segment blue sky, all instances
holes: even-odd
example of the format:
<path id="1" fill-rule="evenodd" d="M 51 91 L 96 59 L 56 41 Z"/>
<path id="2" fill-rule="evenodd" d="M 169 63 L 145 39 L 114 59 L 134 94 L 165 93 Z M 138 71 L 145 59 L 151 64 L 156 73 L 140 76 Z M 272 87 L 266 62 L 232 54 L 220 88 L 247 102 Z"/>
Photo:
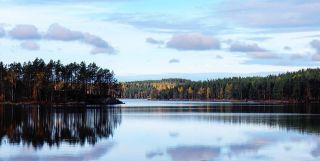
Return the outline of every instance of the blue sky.
<path id="1" fill-rule="evenodd" d="M 112 69 L 120 78 L 144 75 L 165 75 L 171 73 L 195 74 L 208 73 L 271 73 L 297 70 L 303 68 L 316 67 L 320 66 L 320 20 L 318 16 L 320 12 L 320 2 L 316 0 L 301 1 L 297 0 L 211 0 L 205 1 L 187 0 L 65 0 L 67 1 L 57 0 L 53 2 L 48 0 L 0 0 L 0 60 L 8 64 L 14 61 L 21 62 L 31 60 L 37 57 L 42 58 L 46 61 L 60 59 L 64 63 L 85 61 L 90 62 L 95 62 L 100 66 Z"/>

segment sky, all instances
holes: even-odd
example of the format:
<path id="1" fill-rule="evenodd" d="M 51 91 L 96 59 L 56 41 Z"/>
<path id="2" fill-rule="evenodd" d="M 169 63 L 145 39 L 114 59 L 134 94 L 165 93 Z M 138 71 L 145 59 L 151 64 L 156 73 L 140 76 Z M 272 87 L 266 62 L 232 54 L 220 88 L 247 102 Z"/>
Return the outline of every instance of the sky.
<path id="1" fill-rule="evenodd" d="M 240 74 L 257 73 L 269 73 L 295 71 L 304 68 L 315 68 L 320 66 L 320 12 L 320 0 L 312 0 L 207 0 L 104 0 L 0 0 L 0 60 L 5 63 L 20 62 L 41 58 L 47 62 L 51 59 L 56 60 L 61 60 L 64 64 L 72 62 L 94 62 L 99 66 L 113 70 L 119 79 L 143 79 L 143 76 L 178 76 L 187 74 L 196 75 L 210 73 L 236 73 Z"/>

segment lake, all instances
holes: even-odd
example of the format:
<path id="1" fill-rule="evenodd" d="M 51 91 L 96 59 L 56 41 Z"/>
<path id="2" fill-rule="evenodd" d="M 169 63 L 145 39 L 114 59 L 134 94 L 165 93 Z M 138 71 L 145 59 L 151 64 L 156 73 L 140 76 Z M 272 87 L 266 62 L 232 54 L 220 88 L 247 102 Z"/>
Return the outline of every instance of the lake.
<path id="1" fill-rule="evenodd" d="M 0 161 L 135 161 L 224 161 L 228 160 L 241 161 L 320 161 L 320 106 L 315 104 L 311 105 L 265 105 L 253 103 L 206 102 L 190 101 L 159 101 L 137 100 L 122 100 L 127 104 L 110 107 L 91 108 L 76 107 L 13 106 L 5 105 L 0 106 Z"/>

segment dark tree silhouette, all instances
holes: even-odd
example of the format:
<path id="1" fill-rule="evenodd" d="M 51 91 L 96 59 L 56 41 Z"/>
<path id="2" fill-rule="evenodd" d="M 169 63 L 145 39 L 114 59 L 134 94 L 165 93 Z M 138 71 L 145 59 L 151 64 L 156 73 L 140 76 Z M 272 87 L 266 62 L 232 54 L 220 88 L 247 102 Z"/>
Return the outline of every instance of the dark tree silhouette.
<path id="1" fill-rule="evenodd" d="M 26 62 L 22 64 L 18 63 L 14 63 L 7 65 L 0 62 L 0 102 L 33 102 L 54 103 L 77 102 L 94 103 L 92 104 L 101 103 L 106 103 L 105 100 L 118 97 L 120 95 L 121 91 L 120 85 L 114 77 L 114 73 L 112 71 L 98 67 L 95 63 L 86 64 L 85 62 L 81 62 L 80 64 L 72 63 L 64 65 L 59 61 L 50 60 L 47 64 L 41 59 L 36 59 L 32 62 Z"/>
<path id="2" fill-rule="evenodd" d="M 84 107 L 70 108 L 69 107 L 49 108 L 45 106 L 30 105 L 21 107 L 10 105 L 0 105 L 0 145 L 5 138 L 10 144 L 19 144 L 30 145 L 36 148 L 40 148 L 46 144 L 50 146 L 59 146 L 62 142 L 72 144 L 78 144 L 83 145 L 86 143 L 94 145 L 96 143 L 101 139 L 106 139 L 113 135 L 115 128 L 121 124 L 121 108 L 91 108 L 89 109 Z"/>

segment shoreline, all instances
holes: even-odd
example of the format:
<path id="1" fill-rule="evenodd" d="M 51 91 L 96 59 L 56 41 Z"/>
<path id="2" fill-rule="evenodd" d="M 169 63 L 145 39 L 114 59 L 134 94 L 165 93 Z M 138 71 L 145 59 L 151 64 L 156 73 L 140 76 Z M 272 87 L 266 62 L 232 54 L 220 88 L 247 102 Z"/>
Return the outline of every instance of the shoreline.
<path id="1" fill-rule="evenodd" d="M 152 101 L 187 101 L 202 102 L 200 101 L 207 102 L 222 102 L 239 103 L 252 103 L 269 104 L 305 104 L 320 103 L 319 101 L 306 101 L 288 100 L 263 100 L 245 99 L 208 99 L 157 99 L 143 98 Z M 120 98 L 123 99 L 135 99 L 133 98 Z"/>
<path id="2" fill-rule="evenodd" d="M 100 100 L 95 100 L 94 102 L 90 101 L 78 101 L 60 102 L 45 102 L 33 101 L 15 102 L 9 102 L 11 101 L 4 102 L 0 102 L 0 105 L 41 105 L 58 106 L 101 106 L 118 105 L 123 104 L 125 103 L 119 100 L 120 99 L 113 98 L 109 98 L 102 101 Z"/>

